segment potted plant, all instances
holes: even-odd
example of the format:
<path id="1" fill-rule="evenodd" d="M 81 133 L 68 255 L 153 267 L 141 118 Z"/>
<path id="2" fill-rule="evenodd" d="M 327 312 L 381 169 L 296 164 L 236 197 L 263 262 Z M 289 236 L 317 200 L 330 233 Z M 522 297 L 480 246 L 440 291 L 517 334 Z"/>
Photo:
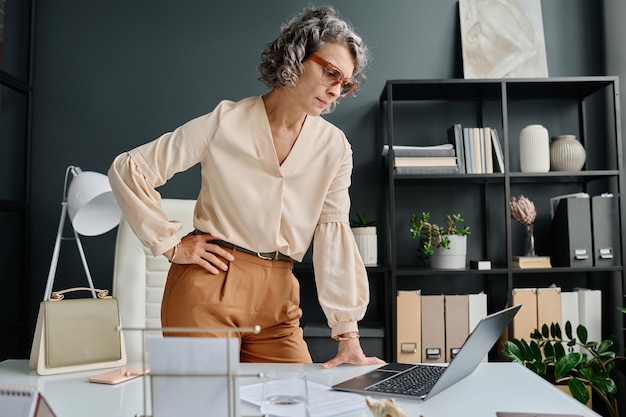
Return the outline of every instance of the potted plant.
<path id="1" fill-rule="evenodd" d="M 352 229 L 359 252 L 366 266 L 376 265 L 378 261 L 378 254 L 377 221 L 370 219 L 364 214 L 356 213 L 350 220 L 351 229 Z"/>
<path id="2" fill-rule="evenodd" d="M 446 223 L 445 227 L 431 222 L 429 212 L 424 212 L 419 216 L 412 214 L 410 222 L 411 226 L 410 231 L 413 238 L 419 238 L 419 243 L 416 258 L 417 263 L 422 263 L 429 258 L 431 259 L 431 267 L 437 269 L 461 269 L 466 268 L 467 237 L 470 233 L 470 227 L 463 224 L 464 220 L 460 214 L 450 214 L 446 215 Z"/>
<path id="3" fill-rule="evenodd" d="M 617 355 L 618 350 L 617 341 L 614 337 L 599 342 L 587 340 L 588 334 L 586 327 L 582 324 L 577 326 L 575 338 L 571 324 L 568 320 L 565 325 L 565 338 L 562 337 L 561 326 L 557 323 L 552 323 L 549 328 L 545 323 L 540 331 L 536 328 L 530 336 L 530 344 L 523 339 L 513 339 L 509 341 L 503 341 L 503 356 L 511 361 L 519 363 L 548 380 L 556 384 L 567 384 L 571 395 L 581 403 L 587 404 L 591 395 L 585 386 L 589 386 L 601 399 L 611 417 L 618 417 L 619 413 L 615 396 L 617 392 L 617 387 L 610 374 L 618 361 L 623 361 L 623 357 Z M 580 347 L 580 352 L 572 351 L 567 353 L 566 348 L 576 345 Z"/>

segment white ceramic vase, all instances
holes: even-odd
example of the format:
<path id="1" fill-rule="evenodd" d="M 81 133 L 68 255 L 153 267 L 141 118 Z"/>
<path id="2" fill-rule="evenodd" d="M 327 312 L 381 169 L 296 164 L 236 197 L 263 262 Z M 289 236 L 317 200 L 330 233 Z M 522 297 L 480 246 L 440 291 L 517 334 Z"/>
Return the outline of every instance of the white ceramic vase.
<path id="1" fill-rule="evenodd" d="M 551 170 L 556 171 L 577 171 L 582 168 L 586 160 L 586 152 L 583 145 L 577 140 L 575 135 L 560 135 L 553 138 L 550 147 L 550 158 Z"/>
<path id="2" fill-rule="evenodd" d="M 431 268 L 436 269 L 462 269 L 466 268 L 467 248 L 467 236 L 447 235 L 450 240 L 450 245 L 449 249 L 444 249 L 436 247 L 434 250 L 430 260 Z"/>
<path id="3" fill-rule="evenodd" d="M 520 133 L 519 143 L 520 149 L 520 163 L 522 172 L 536 173 L 549 172 L 550 168 L 550 150 L 549 135 L 547 129 L 541 125 L 536 124 L 534 125 L 529 125 L 523 128 Z"/>
<path id="4" fill-rule="evenodd" d="M 373 225 L 368 227 L 356 227 L 352 229 L 359 252 L 365 265 L 368 266 L 376 265 L 378 261 L 377 240 L 377 228 Z"/>

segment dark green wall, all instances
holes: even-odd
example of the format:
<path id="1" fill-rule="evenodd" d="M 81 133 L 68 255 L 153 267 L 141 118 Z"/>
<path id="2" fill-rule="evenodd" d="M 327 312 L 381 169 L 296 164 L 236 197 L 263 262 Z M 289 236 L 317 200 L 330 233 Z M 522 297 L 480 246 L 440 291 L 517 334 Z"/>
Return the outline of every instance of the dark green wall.
<path id="1" fill-rule="evenodd" d="M 116 0 L 102 1 L 66 0 L 38 0 L 36 9 L 34 73 L 32 211 L 31 322 L 44 289 L 60 212 L 65 168 L 75 164 L 86 170 L 105 172 L 116 154 L 154 138 L 191 118 L 210 111 L 220 99 L 236 99 L 265 92 L 265 87 L 257 79 L 256 69 L 263 46 L 276 35 L 281 23 L 310 3 L 303 0 L 240 1 L 217 2 L 204 0 Z M 461 78 L 462 72 L 457 0 L 338 0 L 332 4 L 356 26 L 372 50 L 373 58 L 366 82 L 356 98 L 347 98 L 328 119 L 345 131 L 354 148 L 355 168 L 351 192 L 354 210 L 380 216 L 378 156 L 376 141 L 378 97 L 386 79 Z M 601 75 L 604 70 L 601 2 L 589 0 L 552 0 L 543 2 L 543 16 L 550 76 Z M 103 236 L 84 239 L 85 250 L 96 286 L 110 288 L 115 235 L 114 231 Z M 86 282 L 75 247 L 66 242 L 61 251 L 57 288 Z M 197 169 L 177 176 L 161 190 L 164 197 L 195 198 L 198 187 Z"/>

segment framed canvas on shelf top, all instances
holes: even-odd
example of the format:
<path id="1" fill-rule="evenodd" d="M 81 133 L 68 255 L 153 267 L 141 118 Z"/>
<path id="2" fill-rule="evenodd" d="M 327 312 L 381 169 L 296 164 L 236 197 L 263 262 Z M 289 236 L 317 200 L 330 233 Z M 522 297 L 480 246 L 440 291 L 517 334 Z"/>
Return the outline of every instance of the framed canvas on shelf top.
<path id="1" fill-rule="evenodd" d="M 464 78 L 468 79 L 483 78 L 529 78 L 548 77 L 547 61 L 540 0 L 459 0 L 459 8 Z"/>

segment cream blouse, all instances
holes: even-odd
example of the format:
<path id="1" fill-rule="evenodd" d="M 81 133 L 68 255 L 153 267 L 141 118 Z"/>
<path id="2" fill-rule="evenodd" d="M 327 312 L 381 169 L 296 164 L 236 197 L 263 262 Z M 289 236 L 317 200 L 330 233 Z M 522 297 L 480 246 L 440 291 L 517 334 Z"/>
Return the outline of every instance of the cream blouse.
<path id="1" fill-rule="evenodd" d="M 223 101 L 210 113 L 192 120 L 153 141 L 121 154 L 113 161 L 108 174 L 114 193 L 131 228 L 143 243 L 157 256 L 178 244 L 179 240 L 177 233 L 181 226 L 175 219 L 168 219 L 160 208 L 160 195 L 156 189 L 177 173 L 201 163 L 201 189 L 195 206 L 193 223 L 195 228 L 241 247 L 260 252 L 279 251 L 300 262 L 313 239 L 313 262 L 319 300 L 334 336 L 358 329 L 357 322 L 364 316 L 369 300 L 369 291 L 367 275 L 349 226 L 350 190 L 352 167 L 352 149 L 342 131 L 322 118 L 308 116 L 290 153 L 281 166 L 276 154 L 263 100 L 261 96 L 247 98 L 237 102 Z"/>

